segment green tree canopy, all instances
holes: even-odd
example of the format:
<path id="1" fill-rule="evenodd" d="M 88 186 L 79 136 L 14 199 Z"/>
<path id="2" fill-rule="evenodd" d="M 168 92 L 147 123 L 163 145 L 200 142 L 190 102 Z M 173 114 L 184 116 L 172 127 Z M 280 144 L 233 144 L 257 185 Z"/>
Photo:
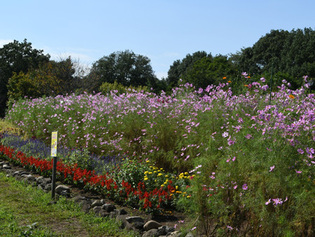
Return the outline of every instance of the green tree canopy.
<path id="1" fill-rule="evenodd" d="M 167 83 L 170 88 L 178 86 L 178 82 L 179 80 L 194 63 L 199 60 L 206 57 L 210 60 L 213 58 L 211 54 L 212 53 L 208 54 L 204 51 L 198 51 L 192 54 L 187 54 L 185 58 L 181 60 L 177 60 L 171 65 L 169 70 L 168 72 L 168 76 L 166 80 Z"/>
<path id="2" fill-rule="evenodd" d="M 289 75 L 296 80 L 293 84 L 300 86 L 302 82 L 302 76 L 307 75 L 313 79 L 315 76 L 315 31 L 310 28 L 305 28 L 304 30 L 300 29 L 290 31 L 280 30 L 271 30 L 271 32 L 262 37 L 251 47 L 245 48 L 236 54 L 232 55 L 233 61 L 238 67 L 240 71 L 245 71 L 253 75 L 260 75 L 273 72 L 274 73 L 282 72 Z"/>
<path id="3" fill-rule="evenodd" d="M 35 69 L 31 69 L 26 73 L 23 72 L 17 73 L 14 72 L 12 77 L 9 79 L 7 87 L 8 89 L 9 103 L 11 104 L 15 101 L 26 96 L 34 98 L 45 96 L 54 96 L 60 94 L 64 95 L 68 93 L 75 92 L 79 87 L 80 79 L 74 76 L 75 71 L 73 63 L 70 57 L 59 62 L 51 61 L 44 63 L 40 64 L 39 68 Z"/>
<path id="4" fill-rule="evenodd" d="M 45 67 L 41 68 L 41 71 L 45 73 L 45 70 L 50 71 L 50 74 L 56 77 L 60 82 L 58 92 L 54 93 L 57 94 L 65 94 L 75 92 L 82 87 L 81 79 L 82 79 L 79 74 L 78 76 L 76 71 L 81 70 L 77 64 L 70 57 L 66 58 L 59 61 L 50 61 Z"/>
<path id="5" fill-rule="evenodd" d="M 188 82 L 193 84 L 197 88 L 205 88 L 209 85 L 215 84 L 218 85 L 219 83 L 226 82 L 230 80 L 234 80 L 236 73 L 236 69 L 232 63 L 228 60 L 227 56 L 218 55 L 213 58 L 204 57 L 194 62 L 191 66 L 187 68 L 186 72 L 182 75 L 182 79 L 184 83 Z"/>
<path id="6" fill-rule="evenodd" d="M 18 73 L 22 72 L 26 74 L 29 69 L 34 68 L 32 69 L 38 68 L 39 65 L 44 62 L 48 62 L 50 57 L 48 54 L 44 55 L 42 50 L 33 49 L 31 44 L 26 39 L 22 42 L 16 41 L 16 40 L 3 46 L 0 50 L 0 117 L 4 117 L 6 107 L 6 103 L 8 99 L 7 92 L 8 92 L 7 87 L 8 82 L 10 77 L 12 77 L 14 72 L 18 74 Z"/>
<path id="7" fill-rule="evenodd" d="M 141 86 L 146 86 L 151 83 L 157 80 L 155 75 L 150 64 L 150 60 L 147 56 L 137 55 L 131 51 L 127 50 L 125 51 L 115 52 L 107 56 L 105 56 L 100 59 L 93 64 L 90 74 L 85 78 L 86 84 L 90 85 L 89 89 L 92 90 L 98 91 L 101 84 L 105 82 L 112 83 L 116 82 L 124 86 L 132 86 L 136 87 Z"/>

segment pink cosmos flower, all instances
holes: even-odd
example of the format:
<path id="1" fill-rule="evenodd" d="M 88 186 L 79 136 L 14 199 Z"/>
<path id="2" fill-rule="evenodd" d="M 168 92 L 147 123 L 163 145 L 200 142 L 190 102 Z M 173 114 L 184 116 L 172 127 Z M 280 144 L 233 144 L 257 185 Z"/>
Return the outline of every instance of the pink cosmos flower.
<path id="1" fill-rule="evenodd" d="M 249 189 L 248 188 L 247 184 L 246 183 L 242 185 L 242 189 L 245 190 Z"/>
<path id="2" fill-rule="evenodd" d="M 303 149 L 299 148 L 297 151 L 301 154 L 303 154 L 304 153 Z"/>
<path id="3" fill-rule="evenodd" d="M 252 138 L 252 135 L 251 134 L 247 134 L 245 137 L 245 138 L 250 139 Z"/>
<path id="4" fill-rule="evenodd" d="M 228 132 L 224 132 L 222 135 L 222 137 L 228 137 L 229 133 L 228 135 Z"/>
<path id="5" fill-rule="evenodd" d="M 265 204 L 265 205 L 269 205 L 271 201 L 271 199 L 269 199 Z"/>

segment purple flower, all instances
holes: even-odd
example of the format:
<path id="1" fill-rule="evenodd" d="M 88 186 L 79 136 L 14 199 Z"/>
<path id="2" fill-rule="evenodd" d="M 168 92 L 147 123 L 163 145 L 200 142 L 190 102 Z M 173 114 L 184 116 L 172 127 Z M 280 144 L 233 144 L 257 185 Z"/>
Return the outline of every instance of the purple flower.
<path id="1" fill-rule="evenodd" d="M 248 188 L 247 184 L 246 183 L 242 185 L 242 189 L 245 190 L 249 189 Z"/>
<path id="2" fill-rule="evenodd" d="M 284 202 L 280 199 L 278 198 L 275 199 L 273 199 L 271 200 L 275 203 L 273 203 L 275 206 L 280 205 Z"/>
<path id="3" fill-rule="evenodd" d="M 247 184 L 243 184 L 242 188 L 243 190 L 247 190 L 248 188 Z"/>
<path id="4" fill-rule="evenodd" d="M 269 172 L 272 172 L 275 167 L 276 166 L 271 166 Z"/>
<path id="5" fill-rule="evenodd" d="M 299 148 L 297 151 L 301 154 L 303 154 L 304 153 L 303 149 Z"/>
<path id="6" fill-rule="evenodd" d="M 251 134 L 247 134 L 245 137 L 245 138 L 250 139 L 252 138 L 252 135 Z"/>
<path id="7" fill-rule="evenodd" d="M 227 229 L 232 230 L 233 230 L 233 227 L 232 227 L 228 225 L 227 224 Z"/>
<path id="8" fill-rule="evenodd" d="M 230 146 L 234 144 L 236 142 L 233 140 L 229 139 L 228 142 L 229 147 Z"/>
<path id="9" fill-rule="evenodd" d="M 304 75 L 306 76 L 303 76 L 304 81 L 307 82 L 308 76 L 309 75 Z"/>

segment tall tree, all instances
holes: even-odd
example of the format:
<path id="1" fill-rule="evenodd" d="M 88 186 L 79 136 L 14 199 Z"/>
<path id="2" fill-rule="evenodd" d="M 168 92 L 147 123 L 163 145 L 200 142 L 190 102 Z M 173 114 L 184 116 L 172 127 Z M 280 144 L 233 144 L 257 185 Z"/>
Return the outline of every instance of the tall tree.
<path id="1" fill-rule="evenodd" d="M 183 82 L 188 82 L 193 84 L 197 88 L 206 88 L 208 85 L 215 84 L 217 85 L 222 82 L 226 82 L 235 78 L 236 74 L 236 69 L 234 65 L 228 60 L 227 56 L 218 55 L 211 59 L 208 57 L 204 57 L 199 60 L 197 60 L 194 64 L 190 66 L 182 76 Z"/>
<path id="2" fill-rule="evenodd" d="M 168 73 L 168 77 L 166 81 L 169 87 L 173 87 L 178 86 L 178 82 L 181 77 L 186 73 L 187 69 L 191 66 L 197 61 L 205 57 L 209 58 L 211 61 L 213 57 L 211 54 L 212 53 L 208 54 L 204 51 L 198 51 L 192 54 L 187 54 L 185 58 L 181 60 L 178 60 L 174 61 L 173 65 L 171 65 L 169 70 Z"/>
<path id="3" fill-rule="evenodd" d="M 58 94 L 63 94 L 70 93 L 74 92 L 81 87 L 81 80 L 80 75 L 76 75 L 79 74 L 78 70 L 83 70 L 77 64 L 77 63 L 72 60 L 70 56 L 68 58 L 60 60 L 61 61 L 50 61 L 46 66 L 46 67 L 41 68 L 42 70 L 40 71 L 45 72 L 45 70 L 51 70 L 50 74 L 52 74 L 60 81 Z M 50 67 L 51 69 L 48 68 Z"/>
<path id="4" fill-rule="evenodd" d="M 7 86 L 9 78 L 12 77 L 13 73 L 21 73 L 19 72 L 27 73 L 28 70 L 32 68 L 38 68 L 39 65 L 44 62 L 48 62 L 50 57 L 48 54 L 44 55 L 42 50 L 33 49 L 31 44 L 26 39 L 22 42 L 16 41 L 16 40 L 3 46 L 0 50 L 0 117 L 4 117 L 5 113 L 6 105 L 8 98 L 7 93 L 8 91 Z"/>
<path id="5" fill-rule="evenodd" d="M 22 71 L 18 74 L 14 72 L 12 77 L 10 77 L 7 87 L 8 88 L 9 104 L 12 104 L 14 101 L 25 97 L 25 96 L 35 98 L 44 96 L 54 96 L 60 94 L 64 95 L 68 93 L 75 92 L 80 86 L 80 79 L 75 76 L 74 77 L 75 69 L 70 57 L 68 59 L 62 60 L 58 62 L 54 61 L 48 61 L 50 62 L 40 64 L 38 69 L 30 69 L 27 73 L 23 73 Z"/>
<path id="6" fill-rule="evenodd" d="M 121 84 L 124 86 L 147 86 L 151 82 L 152 85 L 156 78 L 150 64 L 150 60 L 147 56 L 137 55 L 131 51 L 127 50 L 123 51 L 115 52 L 107 56 L 103 57 L 93 64 L 92 68 L 88 77 L 85 78 L 85 81 L 89 84 L 93 86 L 88 89 L 98 91 L 101 84 L 105 82 L 112 83 L 116 82 Z"/>
<path id="7" fill-rule="evenodd" d="M 292 82 L 298 86 L 302 84 L 302 75 L 307 75 L 314 78 L 315 76 L 315 31 L 310 28 L 305 28 L 304 30 L 300 29 L 290 31 L 280 30 L 272 30 L 267 34 L 259 39 L 252 47 L 244 48 L 238 53 L 232 56 L 235 63 L 239 68 L 240 71 L 245 71 L 253 75 L 259 75 L 273 72 L 274 73 L 286 73 L 300 81 Z"/>

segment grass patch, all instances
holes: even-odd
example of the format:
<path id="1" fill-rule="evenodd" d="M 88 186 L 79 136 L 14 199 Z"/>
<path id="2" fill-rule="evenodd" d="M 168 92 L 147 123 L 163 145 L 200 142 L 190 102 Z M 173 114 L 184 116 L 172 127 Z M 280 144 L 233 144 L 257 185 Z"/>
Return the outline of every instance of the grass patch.
<path id="1" fill-rule="evenodd" d="M 25 184 L 12 178 L 7 178 L 4 173 L 0 173 L 0 197 L 1 201 L 0 206 L 0 230 L 1 236 L 88 236 L 136 236 L 136 234 L 119 229 L 118 225 L 112 220 L 105 218 L 97 217 L 91 214 L 86 214 L 80 210 L 79 206 L 72 202 L 65 199 L 61 199 L 54 205 L 49 205 L 51 199 L 50 195 L 45 193 L 31 186 L 25 186 Z"/>

